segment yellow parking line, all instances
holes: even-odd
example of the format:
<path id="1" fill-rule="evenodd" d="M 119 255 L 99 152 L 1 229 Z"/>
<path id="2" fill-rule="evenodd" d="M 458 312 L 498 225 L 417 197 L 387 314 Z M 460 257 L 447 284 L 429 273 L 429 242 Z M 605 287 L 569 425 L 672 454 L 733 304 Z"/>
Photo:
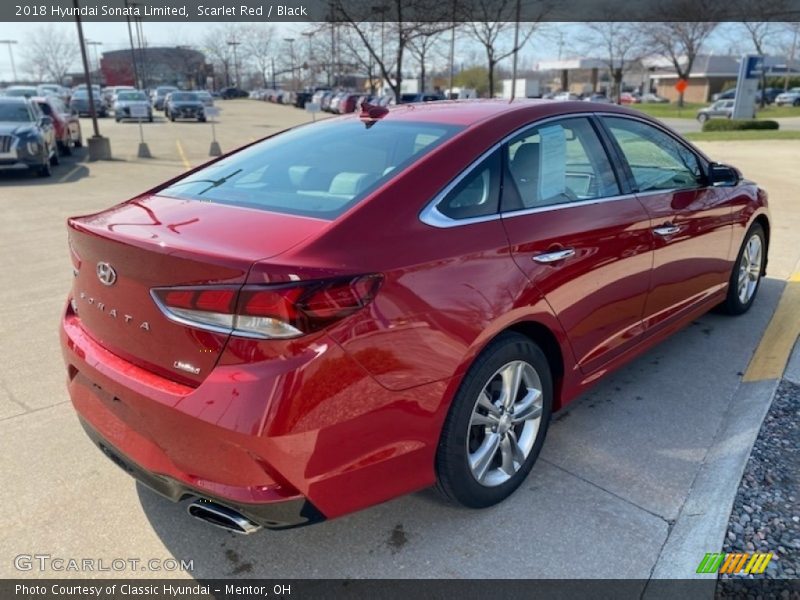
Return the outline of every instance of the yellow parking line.
<path id="1" fill-rule="evenodd" d="M 793 348 L 800 334 L 800 270 L 789 278 L 776 309 L 743 377 L 743 381 L 756 381 L 781 378 Z"/>
<path id="2" fill-rule="evenodd" d="M 188 170 L 192 167 L 179 140 L 176 140 L 177 149 L 184 167 Z"/>

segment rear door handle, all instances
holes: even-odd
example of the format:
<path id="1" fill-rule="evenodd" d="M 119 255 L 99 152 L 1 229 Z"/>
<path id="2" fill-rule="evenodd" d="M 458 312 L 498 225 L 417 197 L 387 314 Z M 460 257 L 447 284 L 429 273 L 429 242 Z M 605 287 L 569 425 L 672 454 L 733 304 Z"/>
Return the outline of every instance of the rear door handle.
<path id="1" fill-rule="evenodd" d="M 563 260 L 572 257 L 576 254 L 574 248 L 567 248 L 561 250 L 543 253 L 532 257 L 533 261 L 544 264 L 548 264 Z"/>
<path id="2" fill-rule="evenodd" d="M 657 227 L 652 230 L 657 235 L 664 237 L 672 236 L 680 232 L 681 227 L 670 224 L 668 224 L 663 226 Z"/>

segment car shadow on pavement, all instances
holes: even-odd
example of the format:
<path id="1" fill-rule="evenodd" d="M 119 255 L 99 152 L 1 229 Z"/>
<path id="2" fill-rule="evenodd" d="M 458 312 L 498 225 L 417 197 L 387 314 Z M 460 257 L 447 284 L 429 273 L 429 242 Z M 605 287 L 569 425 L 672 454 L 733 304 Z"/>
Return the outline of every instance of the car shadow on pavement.
<path id="1" fill-rule="evenodd" d="M 48 177 L 42 177 L 30 170 L 14 171 L 10 170 L 4 171 L 0 170 L 0 187 L 6 183 L 16 186 L 35 186 L 74 183 L 90 175 L 90 170 L 87 163 L 88 155 L 86 148 L 75 148 L 70 156 L 60 156 L 60 164 L 52 167 L 52 174 Z"/>
<path id="2" fill-rule="evenodd" d="M 244 537 L 211 526 L 187 515 L 187 501 L 172 504 L 140 484 L 136 485 L 143 512 L 168 551 L 178 560 L 193 561 L 189 575 L 198 579 L 230 577 L 253 578 L 468 577 L 649 578 L 675 518 L 688 494 L 749 361 L 776 307 L 785 281 L 764 278 L 758 298 L 750 313 L 734 318 L 710 312 L 607 378 L 555 416 L 543 453 L 527 480 L 512 496 L 498 506 L 479 511 L 455 507 L 439 499 L 432 490 L 423 490 L 335 520 L 286 531 L 263 531 Z"/>

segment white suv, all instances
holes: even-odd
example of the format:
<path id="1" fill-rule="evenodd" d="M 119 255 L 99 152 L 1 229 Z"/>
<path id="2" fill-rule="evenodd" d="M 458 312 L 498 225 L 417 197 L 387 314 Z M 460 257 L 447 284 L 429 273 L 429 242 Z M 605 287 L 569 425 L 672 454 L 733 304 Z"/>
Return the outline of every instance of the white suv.
<path id="1" fill-rule="evenodd" d="M 778 106 L 789 105 L 796 106 L 800 106 L 800 87 L 794 87 L 789 90 L 778 95 L 775 100 L 775 104 Z"/>

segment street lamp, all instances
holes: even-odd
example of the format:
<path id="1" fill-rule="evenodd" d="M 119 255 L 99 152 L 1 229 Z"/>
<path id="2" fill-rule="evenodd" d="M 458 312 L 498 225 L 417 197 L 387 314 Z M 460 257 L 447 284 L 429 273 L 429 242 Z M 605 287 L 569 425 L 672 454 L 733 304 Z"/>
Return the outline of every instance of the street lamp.
<path id="1" fill-rule="evenodd" d="M 294 38 L 284 38 L 285 42 L 289 43 L 290 47 L 290 62 L 291 84 L 292 92 L 296 86 L 295 81 L 294 65 L 295 63 L 294 48 L 293 44 L 295 40 Z"/>
<path id="2" fill-rule="evenodd" d="M 13 54 L 12 46 L 18 44 L 17 40 L 7 39 L 9 40 L 0 40 L 0 44 L 6 44 L 8 47 L 9 56 L 11 65 L 13 78 L 15 84 L 17 81 L 17 75 L 14 61 Z"/>
<path id="3" fill-rule="evenodd" d="M 306 37 L 308 42 L 307 51 L 307 65 L 309 82 L 308 83 L 310 88 L 314 84 L 313 77 L 313 71 L 312 66 L 313 56 L 311 40 L 314 33 L 313 31 L 306 31 L 301 34 Z"/>
<path id="4" fill-rule="evenodd" d="M 242 43 L 234 40 L 232 41 L 227 41 L 228 45 L 233 47 L 234 63 L 234 70 L 236 79 L 235 83 L 236 87 L 241 87 L 239 72 L 239 67 L 237 53 L 237 46 Z"/>
<path id="5" fill-rule="evenodd" d="M 87 46 L 94 46 L 94 56 L 95 70 L 98 74 L 100 71 L 100 64 L 98 56 L 97 46 L 101 46 L 103 42 L 95 41 L 91 41 L 87 39 L 86 42 Z"/>

